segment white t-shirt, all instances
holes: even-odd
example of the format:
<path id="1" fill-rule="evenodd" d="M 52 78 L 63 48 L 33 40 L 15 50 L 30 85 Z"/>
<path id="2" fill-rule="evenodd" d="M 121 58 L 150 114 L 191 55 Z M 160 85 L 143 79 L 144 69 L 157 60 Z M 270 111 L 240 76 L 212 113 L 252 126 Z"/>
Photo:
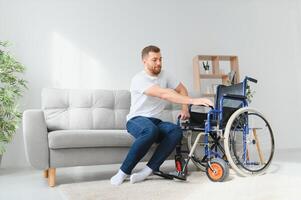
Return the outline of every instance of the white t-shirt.
<path id="1" fill-rule="evenodd" d="M 157 97 L 148 96 L 144 94 L 144 90 L 145 91 L 152 86 L 157 84 L 162 88 L 169 88 L 174 89 L 181 83 L 170 75 L 168 75 L 163 69 L 158 76 L 152 76 L 148 75 L 144 70 L 135 75 L 132 80 L 130 89 L 131 95 L 131 103 L 130 112 L 127 116 L 127 121 L 136 116 L 141 116 L 159 118 L 161 113 L 164 109 L 167 102 L 164 100 Z"/>

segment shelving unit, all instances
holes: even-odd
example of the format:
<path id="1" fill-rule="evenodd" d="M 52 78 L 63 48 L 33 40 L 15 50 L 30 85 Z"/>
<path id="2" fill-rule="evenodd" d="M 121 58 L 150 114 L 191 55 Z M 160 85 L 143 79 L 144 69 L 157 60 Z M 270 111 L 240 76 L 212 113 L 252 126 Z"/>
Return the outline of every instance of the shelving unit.
<path id="1" fill-rule="evenodd" d="M 193 58 L 193 74 L 194 86 L 194 90 L 203 97 L 214 97 L 215 95 L 213 92 L 209 93 L 201 93 L 201 89 L 202 83 L 203 80 L 212 79 L 220 79 L 222 82 L 222 84 L 227 85 L 228 81 L 228 74 L 231 70 L 235 72 L 234 83 L 238 83 L 239 81 L 239 72 L 238 57 L 233 55 L 198 55 Z M 204 68 L 201 64 L 203 61 L 211 63 L 209 73 L 205 73 L 202 69 Z M 220 67 L 220 62 L 228 62 L 229 68 L 230 69 L 226 72 L 221 70 Z"/>

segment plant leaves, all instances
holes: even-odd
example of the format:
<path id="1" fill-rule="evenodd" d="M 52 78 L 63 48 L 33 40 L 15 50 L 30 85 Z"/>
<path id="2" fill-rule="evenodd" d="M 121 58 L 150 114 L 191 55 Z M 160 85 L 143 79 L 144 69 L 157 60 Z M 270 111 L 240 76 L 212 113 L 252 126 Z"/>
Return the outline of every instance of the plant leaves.
<path id="1" fill-rule="evenodd" d="M 6 145 L 7 144 L 12 141 L 14 135 L 21 121 L 22 115 L 19 111 L 18 105 L 18 101 L 21 96 L 24 89 L 27 89 L 27 81 L 20 77 L 25 71 L 25 67 L 12 56 L 5 48 L 11 44 L 7 41 L 0 41 L 0 47 L 5 47 L 0 49 L 0 154 L 4 154 Z"/>

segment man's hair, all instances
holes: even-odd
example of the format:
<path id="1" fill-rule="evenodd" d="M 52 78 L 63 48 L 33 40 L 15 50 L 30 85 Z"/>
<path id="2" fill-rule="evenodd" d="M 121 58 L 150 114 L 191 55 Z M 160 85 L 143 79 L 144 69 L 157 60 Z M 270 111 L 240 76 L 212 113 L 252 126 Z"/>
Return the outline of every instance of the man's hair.
<path id="1" fill-rule="evenodd" d="M 144 56 L 147 56 L 149 52 L 153 52 L 158 53 L 160 52 L 160 48 L 156 46 L 151 45 L 149 46 L 148 46 L 144 48 L 143 49 L 141 55 L 142 55 L 142 59 L 146 57 Z"/>

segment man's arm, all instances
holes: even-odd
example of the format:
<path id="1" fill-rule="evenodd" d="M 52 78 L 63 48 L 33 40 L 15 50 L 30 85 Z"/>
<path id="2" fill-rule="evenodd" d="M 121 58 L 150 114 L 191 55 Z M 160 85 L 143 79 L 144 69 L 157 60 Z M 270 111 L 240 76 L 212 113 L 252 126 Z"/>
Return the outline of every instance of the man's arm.
<path id="1" fill-rule="evenodd" d="M 175 91 L 184 96 L 188 96 L 188 92 L 185 86 L 181 83 L 175 88 Z M 186 104 L 182 104 L 182 110 L 188 110 L 188 105 Z"/>
<path id="2" fill-rule="evenodd" d="M 186 120 L 190 118 L 190 116 L 188 106 L 187 104 L 182 104 L 182 109 L 180 114 L 179 115 L 181 119 L 182 120 Z M 188 92 L 185 86 L 180 82 L 180 83 L 175 89 L 175 91 L 184 96 L 188 96 Z"/>
<path id="3" fill-rule="evenodd" d="M 169 101 L 173 103 L 184 104 L 202 105 L 209 106 L 213 106 L 213 104 L 209 99 L 203 98 L 191 98 L 188 96 L 187 96 L 180 94 L 174 90 L 169 88 L 162 88 L 158 85 L 153 85 L 145 91 L 144 92 L 145 95 L 156 97 Z"/>

